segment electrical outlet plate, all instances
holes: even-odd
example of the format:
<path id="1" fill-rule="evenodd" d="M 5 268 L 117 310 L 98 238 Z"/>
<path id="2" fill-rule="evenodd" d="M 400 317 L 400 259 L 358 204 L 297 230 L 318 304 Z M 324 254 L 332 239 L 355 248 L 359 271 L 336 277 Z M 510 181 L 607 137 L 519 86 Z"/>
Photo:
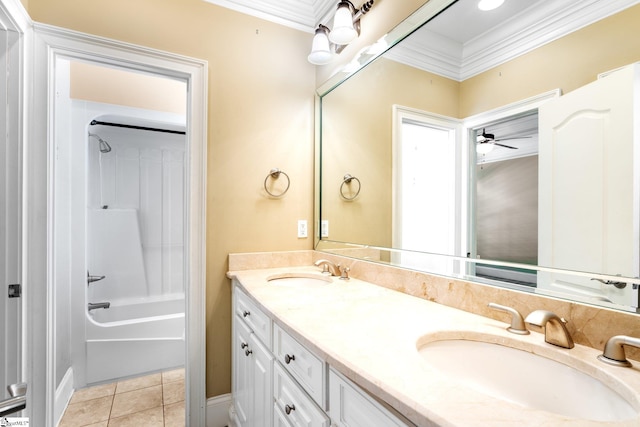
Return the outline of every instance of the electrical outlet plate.
<path id="1" fill-rule="evenodd" d="M 327 220 L 322 220 L 321 222 L 321 226 L 320 237 L 323 238 L 328 238 L 329 236 L 329 221 Z"/>
<path id="2" fill-rule="evenodd" d="M 297 234 L 298 238 L 307 238 L 308 236 L 308 229 L 307 220 L 298 220 L 298 226 L 297 228 L 298 232 Z"/>

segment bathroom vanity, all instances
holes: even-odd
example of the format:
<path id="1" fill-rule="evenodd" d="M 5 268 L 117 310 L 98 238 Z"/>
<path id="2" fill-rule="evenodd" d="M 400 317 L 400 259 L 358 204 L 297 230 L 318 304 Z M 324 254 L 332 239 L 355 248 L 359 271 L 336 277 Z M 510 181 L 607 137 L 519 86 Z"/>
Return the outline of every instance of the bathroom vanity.
<path id="1" fill-rule="evenodd" d="M 640 372 L 636 362 L 632 368 L 609 367 L 596 359 L 601 351 L 579 344 L 569 350 L 546 343 L 541 332 L 519 335 L 507 332 L 508 324 L 402 293 L 354 278 L 346 280 L 320 274 L 317 266 L 272 268 L 229 272 L 233 290 L 233 398 L 232 419 L 236 426 L 450 426 L 534 425 L 539 426 L 636 426 L 640 421 Z M 461 350 L 452 350 L 467 370 L 481 354 L 465 344 L 479 342 L 490 347 L 509 350 L 501 358 L 496 373 L 508 365 L 516 366 L 515 389 L 530 389 L 538 396 L 547 394 L 552 398 L 539 402 L 529 401 L 530 396 L 510 396 L 485 390 L 433 363 L 425 355 L 432 352 L 432 345 L 447 342 L 462 343 Z M 547 361 L 571 372 L 567 378 L 579 377 L 587 382 L 583 389 L 559 397 L 553 383 L 558 375 L 547 371 Z M 516 360 L 520 354 L 533 358 L 520 370 Z M 550 401 L 561 402 L 557 408 L 546 407 Z M 542 393 L 537 381 L 547 387 Z"/>

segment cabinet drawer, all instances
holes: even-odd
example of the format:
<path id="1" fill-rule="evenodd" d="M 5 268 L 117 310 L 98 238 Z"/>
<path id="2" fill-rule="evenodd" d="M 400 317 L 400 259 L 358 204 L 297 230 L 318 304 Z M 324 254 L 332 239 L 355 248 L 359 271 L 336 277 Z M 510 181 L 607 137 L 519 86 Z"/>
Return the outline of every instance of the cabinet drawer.
<path id="1" fill-rule="evenodd" d="M 381 427 L 405 427 L 409 426 L 372 398 L 356 385 L 352 382 L 330 369 L 329 374 L 330 417 L 336 427 L 358 427 L 362 426 Z"/>
<path id="2" fill-rule="evenodd" d="M 309 350 L 297 341 L 277 325 L 274 325 L 274 354 L 276 358 L 282 365 L 298 382 L 307 392 L 321 408 L 326 409 L 326 364 Z"/>
<path id="3" fill-rule="evenodd" d="M 287 423 L 295 427 L 329 427 L 330 423 L 328 417 L 298 385 L 277 362 L 274 366 L 274 394 L 276 419 L 281 418 L 276 425 L 287 425 Z"/>
<path id="4" fill-rule="evenodd" d="M 269 350 L 272 348 L 271 319 L 262 311 L 258 307 L 248 296 L 246 293 L 237 286 L 234 286 L 235 308 L 235 312 L 249 327 Z"/>

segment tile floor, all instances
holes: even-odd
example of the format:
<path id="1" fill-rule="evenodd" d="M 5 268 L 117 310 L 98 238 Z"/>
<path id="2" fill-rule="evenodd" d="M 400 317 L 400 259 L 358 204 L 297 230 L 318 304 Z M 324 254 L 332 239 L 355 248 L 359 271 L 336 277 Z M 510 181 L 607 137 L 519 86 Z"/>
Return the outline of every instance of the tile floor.
<path id="1" fill-rule="evenodd" d="M 58 427 L 109 427 L 113 426 L 124 427 L 163 427 L 167 426 L 178 427 L 185 425 L 184 384 L 184 368 L 121 381 L 86 388 L 75 391 Z"/>

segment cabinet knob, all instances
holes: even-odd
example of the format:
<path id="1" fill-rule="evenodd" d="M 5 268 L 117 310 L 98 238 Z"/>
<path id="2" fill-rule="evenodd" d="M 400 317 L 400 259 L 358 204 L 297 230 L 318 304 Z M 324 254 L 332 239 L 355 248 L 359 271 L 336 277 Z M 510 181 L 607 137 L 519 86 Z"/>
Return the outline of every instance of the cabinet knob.
<path id="1" fill-rule="evenodd" d="M 252 350 L 248 349 L 246 350 L 245 351 L 245 355 L 248 356 L 251 354 L 252 354 Z"/>
<path id="2" fill-rule="evenodd" d="M 245 318 L 250 315 L 250 312 L 248 311 L 244 311 L 243 313 L 243 317 L 245 317 Z"/>
<path id="3" fill-rule="evenodd" d="M 288 405 L 288 403 L 285 407 L 285 411 L 288 416 L 290 414 L 292 410 L 295 410 L 295 406 L 292 404 L 293 405 Z"/>
<path id="4" fill-rule="evenodd" d="M 291 361 L 295 360 L 295 355 L 292 355 L 286 354 L 284 358 L 286 364 L 290 364 Z"/>
<path id="5" fill-rule="evenodd" d="M 248 343 L 241 343 L 241 349 L 246 349 L 244 348 L 248 347 Z"/>

